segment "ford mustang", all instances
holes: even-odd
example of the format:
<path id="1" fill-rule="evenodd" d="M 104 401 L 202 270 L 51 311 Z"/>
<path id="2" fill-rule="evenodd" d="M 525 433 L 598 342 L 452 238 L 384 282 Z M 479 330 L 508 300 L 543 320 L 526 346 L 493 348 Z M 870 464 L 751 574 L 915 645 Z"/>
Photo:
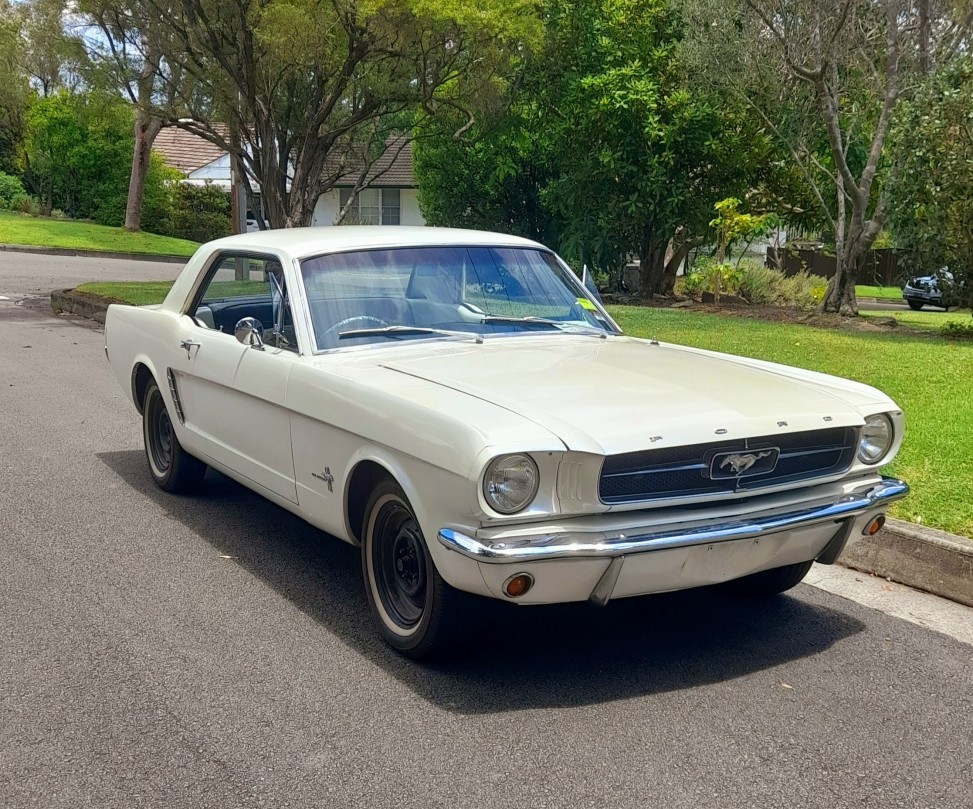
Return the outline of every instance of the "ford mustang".
<path id="1" fill-rule="evenodd" d="M 189 492 L 210 466 L 336 537 L 360 547 L 365 592 L 375 627 L 393 648 L 414 658 L 445 651 L 479 596 L 525 605 L 580 601 L 603 605 L 614 599 L 723 583 L 742 594 L 768 596 L 797 586 L 814 562 L 834 563 L 846 544 L 880 529 L 888 504 L 908 493 L 907 484 L 879 473 L 902 443 L 903 413 L 879 390 L 833 376 L 624 335 L 596 295 L 557 255 L 536 242 L 499 234 L 434 228 L 342 227 L 254 232 L 199 247 L 160 306 L 111 306 L 106 319 L 106 350 L 114 374 L 141 414 L 148 473 L 167 492 Z"/>

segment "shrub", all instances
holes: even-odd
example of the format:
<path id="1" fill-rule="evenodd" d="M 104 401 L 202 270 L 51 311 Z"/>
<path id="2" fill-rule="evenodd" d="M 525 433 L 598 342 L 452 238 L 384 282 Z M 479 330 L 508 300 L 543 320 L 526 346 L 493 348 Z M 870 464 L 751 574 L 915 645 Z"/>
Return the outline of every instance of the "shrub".
<path id="1" fill-rule="evenodd" d="M 211 184 L 197 186 L 184 183 L 175 183 L 171 185 L 172 191 L 171 211 L 165 221 L 160 222 L 158 232 L 162 234 L 200 242 L 204 242 L 230 235 L 231 230 L 230 215 L 230 198 L 228 193 Z"/>
<path id="2" fill-rule="evenodd" d="M 795 275 L 782 277 L 779 288 L 781 304 L 807 309 L 816 307 L 823 299 L 828 285 L 827 279 L 820 276 L 810 275 L 805 270 Z"/>
<path id="3" fill-rule="evenodd" d="M 962 323 L 955 321 L 949 321 L 941 328 L 940 332 L 942 336 L 948 339 L 963 340 L 973 340 L 973 322 L 969 323 Z"/>
<path id="4" fill-rule="evenodd" d="M 21 192 L 13 197 L 10 204 L 10 209 L 18 212 L 35 216 L 39 215 L 40 211 L 40 206 L 37 199 L 25 193 Z"/>
<path id="5" fill-rule="evenodd" d="M 740 265 L 739 294 L 753 305 L 770 305 L 778 303 L 781 298 L 781 282 L 785 279 L 782 273 L 752 260 L 743 260 Z"/>
<path id="6" fill-rule="evenodd" d="M 19 178 L 12 175 L 0 172 L 0 208 L 8 209 L 12 207 L 12 202 L 14 198 L 26 194 Z"/>
<path id="7" fill-rule="evenodd" d="M 725 262 L 721 263 L 710 257 L 699 258 L 685 278 L 684 287 L 686 294 L 697 295 L 702 292 L 716 293 L 717 289 L 723 294 L 734 294 L 738 293 L 741 276 L 740 271 L 734 265 Z"/>

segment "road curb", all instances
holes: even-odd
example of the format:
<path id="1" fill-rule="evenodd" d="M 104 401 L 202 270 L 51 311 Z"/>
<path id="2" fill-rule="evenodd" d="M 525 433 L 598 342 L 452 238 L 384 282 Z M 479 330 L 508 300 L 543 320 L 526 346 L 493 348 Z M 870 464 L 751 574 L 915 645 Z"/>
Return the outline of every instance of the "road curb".
<path id="1" fill-rule="evenodd" d="M 873 537 L 865 537 L 845 548 L 839 560 L 842 565 L 866 572 L 946 598 L 968 606 L 973 606 L 973 541 L 938 530 L 890 518 L 881 532 Z"/>
<path id="2" fill-rule="evenodd" d="M 78 315 L 104 324 L 107 311 L 110 301 L 94 296 L 85 295 L 74 290 L 56 290 L 51 293 L 51 308 L 56 314 L 67 313 Z"/>
<path id="3" fill-rule="evenodd" d="M 846 548 L 838 561 L 841 565 L 872 574 L 973 607 L 973 541 L 938 530 L 890 518 L 883 529 L 873 537 L 863 537 Z M 51 307 L 56 312 L 68 312 L 104 323 L 109 301 L 69 290 L 59 290 L 51 293 Z"/>
<path id="4" fill-rule="evenodd" d="M 60 256 L 102 258 L 184 264 L 189 261 L 189 257 L 161 254 L 151 254 L 103 251 L 10 244 L 0 244 L 0 250 L 7 252 L 18 252 Z"/>

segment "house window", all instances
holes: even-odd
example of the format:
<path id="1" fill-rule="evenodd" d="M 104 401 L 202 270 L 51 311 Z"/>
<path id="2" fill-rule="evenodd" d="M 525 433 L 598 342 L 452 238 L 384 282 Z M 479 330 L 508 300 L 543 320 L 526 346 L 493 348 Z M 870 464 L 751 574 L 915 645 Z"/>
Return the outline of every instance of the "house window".
<path id="1" fill-rule="evenodd" d="M 401 211 L 400 193 L 399 189 L 369 189 L 360 190 L 357 198 L 351 204 L 346 215 L 341 224 L 352 225 L 358 224 L 365 225 L 400 225 Z M 340 206 L 342 211 L 351 199 L 352 189 L 342 188 L 340 192 Z"/>

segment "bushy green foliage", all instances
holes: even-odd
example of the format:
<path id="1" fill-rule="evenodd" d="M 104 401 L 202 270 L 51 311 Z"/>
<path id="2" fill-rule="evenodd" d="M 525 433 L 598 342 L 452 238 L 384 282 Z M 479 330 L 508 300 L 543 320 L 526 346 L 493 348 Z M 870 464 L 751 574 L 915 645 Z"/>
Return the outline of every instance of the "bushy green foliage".
<path id="1" fill-rule="evenodd" d="M 969 323 L 962 323 L 954 321 L 950 321 L 943 325 L 940 331 L 941 335 L 947 339 L 960 340 L 969 340 L 973 341 L 973 322 Z"/>
<path id="2" fill-rule="evenodd" d="M 33 98 L 28 109 L 26 124 L 24 181 L 40 201 L 44 214 L 56 206 L 74 218 L 96 218 L 100 223 L 116 225 L 121 223 L 111 214 L 113 198 L 127 190 L 133 145 L 131 109 L 116 98 L 105 99 L 91 95 L 74 95 L 62 92 L 50 96 Z"/>
<path id="3" fill-rule="evenodd" d="M 740 265 L 739 294 L 749 302 L 756 305 L 776 305 L 780 300 L 780 287 L 783 277 L 782 273 L 756 261 L 750 260 L 743 260 Z"/>
<path id="4" fill-rule="evenodd" d="M 13 199 L 24 194 L 24 189 L 18 177 L 2 172 L 0 172 L 0 208 L 10 209 Z"/>
<path id="5" fill-rule="evenodd" d="M 815 308 L 822 302 L 828 286 L 828 280 L 820 276 L 811 275 L 803 271 L 792 276 L 783 276 L 780 281 L 780 299 L 782 304 L 808 309 Z"/>
<path id="6" fill-rule="evenodd" d="M 642 294 L 652 294 L 666 285 L 661 276 L 670 239 L 680 247 L 707 231 L 713 204 L 730 193 L 743 194 L 759 169 L 765 136 L 752 130 L 753 118 L 716 107 L 726 99 L 711 99 L 698 87 L 689 88 L 679 46 L 684 32 L 676 5 L 660 0 L 551 0 L 545 4 L 546 38 L 541 52 L 527 59 L 520 81 L 497 90 L 500 99 L 457 139 L 451 136 L 468 120 L 458 113 L 439 141 L 421 140 L 416 147 L 420 200 L 429 224 L 465 224 L 533 236 L 551 244 L 571 261 L 616 275 L 629 256 L 637 256 L 653 275 Z"/>
<path id="7" fill-rule="evenodd" d="M 723 293 L 734 294 L 738 293 L 741 276 L 737 267 L 730 263 L 718 261 L 711 257 L 704 257 L 697 260 L 685 278 L 684 287 L 687 294 L 697 295 L 703 292 L 707 292 L 715 294 L 719 291 Z"/>
<path id="8" fill-rule="evenodd" d="M 751 259 L 745 259 L 736 264 L 718 262 L 711 257 L 698 259 L 684 279 L 684 289 L 687 295 L 697 296 L 704 292 L 715 293 L 718 287 L 725 294 L 738 295 L 754 305 L 768 305 L 791 306 L 799 308 L 813 308 L 821 302 L 827 287 L 827 279 L 801 272 L 791 277 Z"/>
<path id="9" fill-rule="evenodd" d="M 119 226 L 123 223 L 134 147 L 132 107 L 116 98 L 106 98 L 93 94 L 71 94 L 62 92 L 50 96 L 32 98 L 28 109 L 24 154 L 24 180 L 38 201 L 42 212 L 49 215 L 52 209 L 60 209 L 70 218 L 91 219 L 102 225 Z M 169 219 L 170 197 L 166 184 L 176 175 L 165 167 L 160 158 L 154 158 L 145 183 L 143 223 L 149 229 L 161 228 L 160 222 Z"/>
<path id="10" fill-rule="evenodd" d="M 183 183 L 175 183 L 170 186 L 169 212 L 159 222 L 159 234 L 200 242 L 204 242 L 230 235 L 231 230 L 230 215 L 230 199 L 229 194 L 217 187 L 209 184 L 200 186 Z"/>
<path id="11" fill-rule="evenodd" d="M 40 204 L 34 197 L 24 192 L 13 195 L 10 205 L 10 209 L 17 212 L 37 216 L 40 212 Z"/>

